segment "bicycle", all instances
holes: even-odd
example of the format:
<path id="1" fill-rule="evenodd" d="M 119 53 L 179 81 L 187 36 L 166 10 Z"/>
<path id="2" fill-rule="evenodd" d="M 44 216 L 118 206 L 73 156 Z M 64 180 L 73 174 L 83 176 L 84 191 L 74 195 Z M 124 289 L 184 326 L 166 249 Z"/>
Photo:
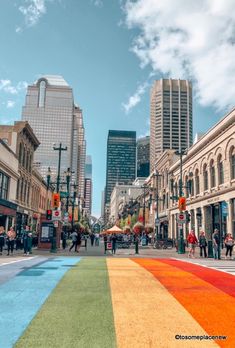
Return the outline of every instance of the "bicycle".
<path id="1" fill-rule="evenodd" d="M 172 249 L 173 247 L 173 242 L 169 240 L 163 241 L 156 240 L 154 243 L 154 244 L 153 248 L 156 249 Z"/>

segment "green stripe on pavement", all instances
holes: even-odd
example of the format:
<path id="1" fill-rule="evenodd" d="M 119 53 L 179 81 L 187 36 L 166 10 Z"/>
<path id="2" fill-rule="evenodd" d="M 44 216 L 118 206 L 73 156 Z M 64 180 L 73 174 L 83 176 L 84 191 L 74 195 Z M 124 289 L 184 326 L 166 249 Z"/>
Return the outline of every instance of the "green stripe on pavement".
<path id="1" fill-rule="evenodd" d="M 75 267 L 69 270 L 50 296 L 24 333 L 16 344 L 14 348 L 69 348 L 116 348 L 116 341 L 111 296 L 108 275 L 105 258 L 84 258 Z"/>

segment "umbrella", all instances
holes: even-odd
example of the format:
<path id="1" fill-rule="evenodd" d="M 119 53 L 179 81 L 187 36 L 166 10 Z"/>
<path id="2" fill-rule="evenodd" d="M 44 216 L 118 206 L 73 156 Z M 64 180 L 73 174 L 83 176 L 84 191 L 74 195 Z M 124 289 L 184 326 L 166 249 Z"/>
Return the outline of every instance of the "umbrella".
<path id="1" fill-rule="evenodd" d="M 111 234 L 116 233 L 118 234 L 123 233 L 123 230 L 117 226 L 115 224 L 113 227 L 105 231 L 105 233 Z"/>

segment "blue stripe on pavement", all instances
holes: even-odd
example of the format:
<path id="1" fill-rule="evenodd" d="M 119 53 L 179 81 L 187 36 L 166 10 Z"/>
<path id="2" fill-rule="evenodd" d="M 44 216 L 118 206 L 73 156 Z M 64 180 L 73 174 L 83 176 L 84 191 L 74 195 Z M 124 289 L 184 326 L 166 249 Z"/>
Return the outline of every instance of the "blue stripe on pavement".
<path id="1" fill-rule="evenodd" d="M 0 348 L 12 348 L 13 346 L 22 334 L 47 298 L 66 272 L 81 259 L 77 257 L 57 257 L 59 258 L 52 259 L 28 269 L 20 273 L 14 278 L 5 283 L 0 286 Z"/>

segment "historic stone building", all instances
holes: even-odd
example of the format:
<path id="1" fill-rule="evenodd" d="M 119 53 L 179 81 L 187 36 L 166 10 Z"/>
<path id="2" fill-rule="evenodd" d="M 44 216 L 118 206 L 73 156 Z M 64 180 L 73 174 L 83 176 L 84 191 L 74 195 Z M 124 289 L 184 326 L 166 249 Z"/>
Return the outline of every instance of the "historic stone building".
<path id="1" fill-rule="evenodd" d="M 190 229 L 194 229 L 197 235 L 202 228 L 205 232 L 209 240 L 214 229 L 218 228 L 222 239 L 228 232 L 232 232 L 235 238 L 235 109 L 233 109 L 193 145 L 188 150 L 182 159 L 183 194 L 186 198 L 186 206 L 188 214 L 187 222 L 183 225 L 185 238 Z M 162 218 L 168 226 L 168 236 L 174 238 L 178 238 L 178 233 L 177 214 L 179 213 L 177 196 L 179 195 L 180 171 L 180 162 L 179 157 L 166 151 L 159 159 L 156 164 L 156 169 L 161 175 L 160 184 L 158 189 L 159 193 L 159 200 L 158 204 L 160 223 Z M 164 165 L 164 156 L 170 158 L 169 163 Z M 152 185 L 156 188 L 156 184 L 152 180 Z"/>

